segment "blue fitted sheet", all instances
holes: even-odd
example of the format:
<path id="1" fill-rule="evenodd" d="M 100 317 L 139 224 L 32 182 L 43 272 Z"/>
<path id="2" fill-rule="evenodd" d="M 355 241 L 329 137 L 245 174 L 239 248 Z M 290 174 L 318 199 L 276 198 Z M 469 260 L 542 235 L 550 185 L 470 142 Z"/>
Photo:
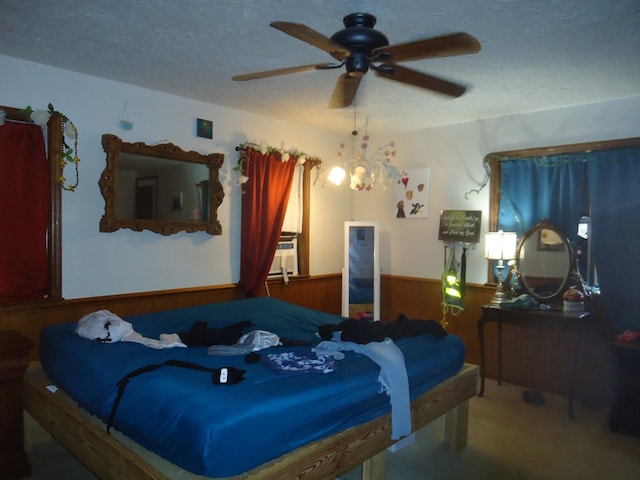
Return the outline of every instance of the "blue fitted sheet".
<path id="1" fill-rule="evenodd" d="M 78 402 L 80 406 L 106 422 L 117 393 L 116 383 L 124 376 L 137 368 L 174 359 L 187 361 L 211 368 L 226 366 L 246 369 L 245 380 L 235 385 L 213 385 L 210 373 L 166 366 L 133 378 L 127 387 L 118 408 L 113 427 L 149 450 L 192 473 L 213 477 L 238 475 L 303 445 L 376 418 L 390 411 L 389 397 L 380 391 L 378 379 L 380 367 L 364 355 L 345 351 L 345 359 L 338 361 L 335 372 L 324 374 L 280 375 L 263 362 L 246 364 L 242 355 L 224 357 L 207 355 L 206 347 L 177 348 L 158 350 L 127 342 L 105 344 L 83 339 L 74 333 L 75 322 L 45 327 L 40 338 L 40 360 L 50 379 Z M 259 329 L 270 331 L 290 340 L 306 340 L 316 344 L 321 340 L 315 335 L 320 325 L 341 322 L 345 318 L 316 311 L 267 297 L 190 307 L 123 318 L 145 337 L 158 338 L 160 334 L 187 331 L 195 321 L 204 320 L 215 329 L 249 319 Z M 460 339 L 452 334 L 440 340 L 427 334 L 395 341 L 405 356 L 412 400 L 457 372 L 463 365 L 465 349 Z M 309 347 L 270 347 L 261 354 L 284 351 L 309 352 Z"/>

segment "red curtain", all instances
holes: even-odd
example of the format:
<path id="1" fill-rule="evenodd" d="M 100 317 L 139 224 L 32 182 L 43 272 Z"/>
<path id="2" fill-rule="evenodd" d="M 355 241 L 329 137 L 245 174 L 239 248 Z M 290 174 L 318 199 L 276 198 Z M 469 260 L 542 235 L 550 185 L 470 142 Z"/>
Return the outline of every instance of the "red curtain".
<path id="1" fill-rule="evenodd" d="M 47 231 L 50 219 L 50 175 L 42 129 L 38 125 L 8 122 L 0 126 L 0 302 L 8 302 L 44 298 L 48 293 Z"/>
<path id="2" fill-rule="evenodd" d="M 246 156 L 245 175 L 250 179 L 243 185 L 241 227 L 241 248 L 240 283 L 247 297 L 255 297 L 261 295 L 280 237 L 297 160 L 292 158 L 282 163 L 280 153 L 270 153 L 264 154 L 247 146 Z"/>

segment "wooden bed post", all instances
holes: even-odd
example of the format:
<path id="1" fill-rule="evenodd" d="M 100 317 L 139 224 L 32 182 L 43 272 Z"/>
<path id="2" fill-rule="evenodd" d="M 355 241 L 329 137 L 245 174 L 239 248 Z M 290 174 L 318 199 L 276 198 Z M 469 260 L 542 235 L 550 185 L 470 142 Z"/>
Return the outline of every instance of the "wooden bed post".
<path id="1" fill-rule="evenodd" d="M 381 452 L 377 454 L 365 461 L 362 465 L 362 480 L 385 480 L 386 476 L 386 449 Z"/>
<path id="2" fill-rule="evenodd" d="M 466 400 L 455 407 L 445 414 L 445 441 L 448 443 L 450 452 L 456 452 L 461 450 L 467 445 L 468 425 L 469 401 Z"/>

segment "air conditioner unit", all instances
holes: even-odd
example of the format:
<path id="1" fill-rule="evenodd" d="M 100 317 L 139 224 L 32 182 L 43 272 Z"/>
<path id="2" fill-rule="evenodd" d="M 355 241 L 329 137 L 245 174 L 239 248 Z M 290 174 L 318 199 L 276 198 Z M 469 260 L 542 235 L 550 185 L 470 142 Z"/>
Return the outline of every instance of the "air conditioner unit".
<path id="1" fill-rule="evenodd" d="M 269 278 L 280 277 L 284 277 L 286 279 L 290 276 L 298 275 L 298 263 L 297 238 L 286 240 L 281 240 L 278 245 L 268 276 Z"/>

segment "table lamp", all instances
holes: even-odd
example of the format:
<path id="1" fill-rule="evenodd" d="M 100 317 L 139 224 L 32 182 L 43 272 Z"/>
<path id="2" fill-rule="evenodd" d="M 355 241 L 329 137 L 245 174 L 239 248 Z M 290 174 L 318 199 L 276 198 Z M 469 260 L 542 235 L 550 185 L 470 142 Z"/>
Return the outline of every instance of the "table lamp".
<path id="1" fill-rule="evenodd" d="M 504 267 L 504 260 L 513 260 L 516 256 L 517 234 L 513 232 L 506 232 L 500 231 L 486 233 L 485 238 L 485 258 L 492 260 L 497 260 L 497 271 L 498 283 L 496 291 L 491 301 L 492 304 L 499 304 L 508 298 L 504 291 L 503 286 L 502 274 Z"/>

